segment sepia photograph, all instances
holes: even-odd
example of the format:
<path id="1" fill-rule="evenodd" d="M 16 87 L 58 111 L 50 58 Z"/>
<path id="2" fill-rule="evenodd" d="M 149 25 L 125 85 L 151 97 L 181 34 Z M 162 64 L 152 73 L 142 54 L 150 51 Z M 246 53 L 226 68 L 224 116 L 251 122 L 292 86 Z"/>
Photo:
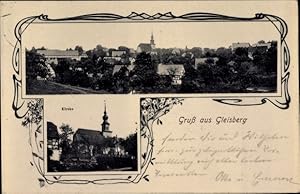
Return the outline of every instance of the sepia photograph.
<path id="1" fill-rule="evenodd" d="M 95 108 L 87 108 L 91 111 L 85 114 L 87 116 L 80 116 L 80 119 L 75 117 L 78 108 L 71 106 L 61 108 L 61 119 L 50 119 L 52 114 L 46 119 L 47 139 L 47 172 L 78 172 L 93 171 L 97 172 L 106 171 L 138 171 L 138 136 L 137 138 L 138 129 L 132 125 L 125 122 L 121 119 L 117 119 L 120 113 L 116 113 L 116 110 L 113 111 L 110 104 L 103 102 L 102 106 L 99 110 L 94 112 Z"/>
<path id="2" fill-rule="evenodd" d="M 222 24 L 192 24 L 187 23 L 179 24 L 184 28 L 180 33 L 176 32 L 175 25 L 168 23 L 164 25 L 160 24 L 151 25 L 135 24 L 101 24 L 104 28 L 99 31 L 100 35 L 92 35 L 88 32 L 81 29 L 82 33 L 77 33 L 76 38 L 68 38 L 64 34 L 54 42 L 32 40 L 26 48 L 26 94 L 133 94 L 156 93 L 273 93 L 277 91 L 277 52 L 278 46 L 276 32 L 266 34 L 256 33 L 255 27 L 269 28 L 267 24 L 248 24 L 243 28 L 232 32 L 230 27 L 234 28 L 242 24 L 232 23 L 226 24 L 230 29 L 224 29 Z M 61 30 L 62 26 L 56 26 L 52 24 L 48 27 L 46 23 L 45 30 L 41 29 L 38 35 L 49 34 L 56 29 Z M 223 31 L 208 38 L 205 34 L 214 33 L 219 29 Z M 237 38 L 235 34 L 244 34 Z M 38 31 L 33 28 L 32 33 Z M 50 28 L 46 33 L 46 28 Z M 144 28 L 138 31 L 140 27 Z"/>
<path id="3" fill-rule="evenodd" d="M 67 1 L 4 1 L 0 1 L 1 41 L 1 118 L 2 186 L 4 194 L 101 193 L 176 193 L 288 193 L 299 192 L 300 179 L 299 136 L 299 88 L 298 3 L 294 0 L 230 1 L 196 0 L 177 0 L 137 1 L 133 0 Z"/>

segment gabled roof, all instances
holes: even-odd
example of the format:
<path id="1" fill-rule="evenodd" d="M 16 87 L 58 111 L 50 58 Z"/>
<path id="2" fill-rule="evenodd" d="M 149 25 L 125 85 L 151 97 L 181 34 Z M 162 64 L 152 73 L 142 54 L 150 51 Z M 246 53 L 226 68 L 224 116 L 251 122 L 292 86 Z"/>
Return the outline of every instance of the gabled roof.
<path id="1" fill-rule="evenodd" d="M 172 74 L 177 75 L 183 75 L 185 72 L 184 65 L 182 64 L 164 64 L 160 63 L 157 68 L 157 73 L 160 75 L 168 75 Z"/>
<path id="2" fill-rule="evenodd" d="M 212 59 L 214 64 L 216 64 L 216 62 L 220 59 L 217 57 L 202 57 L 200 58 L 195 58 L 195 65 L 198 65 L 200 62 L 202 64 L 206 62 L 206 60 L 211 59 Z"/>
<path id="3" fill-rule="evenodd" d="M 120 50 L 114 50 L 116 51 L 112 51 L 112 57 L 118 57 L 124 55 L 122 54 L 126 54 L 126 51 Z"/>
<path id="4" fill-rule="evenodd" d="M 271 47 L 271 43 L 255 43 L 257 44 L 253 44 L 252 47 L 269 47 L 267 48 Z"/>
<path id="5" fill-rule="evenodd" d="M 76 50 L 67 50 L 69 51 L 63 50 L 54 50 L 48 49 L 46 50 L 37 50 L 37 54 L 38 53 L 42 55 L 49 56 L 70 56 L 70 57 L 72 56 L 77 57 L 79 56 L 79 52 Z"/>
<path id="6" fill-rule="evenodd" d="M 227 63 L 229 66 L 232 66 L 236 64 L 236 62 L 232 60 Z"/>
<path id="7" fill-rule="evenodd" d="M 113 71 L 113 75 L 114 74 L 119 71 L 120 71 L 121 68 L 125 66 L 128 70 L 128 71 L 132 71 L 135 66 L 136 65 L 114 65 Z"/>
<path id="8" fill-rule="evenodd" d="M 232 43 L 232 49 L 241 48 L 246 48 L 250 47 L 250 44 L 248 43 L 243 42 L 245 43 Z"/>
<path id="9" fill-rule="evenodd" d="M 142 52 L 151 52 L 152 49 L 151 44 L 147 43 L 141 43 L 137 46 L 141 49 Z"/>
<path id="10" fill-rule="evenodd" d="M 74 137 L 74 141 L 90 144 L 95 144 L 99 143 L 104 140 L 104 138 L 101 133 L 102 132 L 90 129 L 86 129 L 80 128 L 75 132 Z"/>
<path id="11" fill-rule="evenodd" d="M 57 128 L 57 126 L 51 122 L 47 122 L 47 139 L 59 139 L 59 134 Z"/>

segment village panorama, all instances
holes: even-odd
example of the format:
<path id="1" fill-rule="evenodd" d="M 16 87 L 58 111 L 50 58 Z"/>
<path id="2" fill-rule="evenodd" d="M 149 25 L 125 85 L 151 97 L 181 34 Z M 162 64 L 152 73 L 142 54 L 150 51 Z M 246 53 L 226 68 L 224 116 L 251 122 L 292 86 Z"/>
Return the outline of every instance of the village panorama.
<path id="1" fill-rule="evenodd" d="M 127 137 L 119 137 L 110 126 L 109 117 L 105 104 L 103 116 L 101 120 L 99 118 L 99 128 L 94 129 L 86 128 L 82 128 L 74 129 L 70 124 L 62 123 L 56 123 L 53 121 L 47 121 L 47 172 L 70 172 L 99 171 L 138 171 L 138 156 L 137 133 L 137 129 L 133 132 L 128 132 Z"/>
<path id="2" fill-rule="evenodd" d="M 141 43 L 137 45 L 136 49 L 120 46 L 117 48 L 108 48 L 103 45 L 97 45 L 94 49 L 86 50 L 79 45 L 63 50 L 46 47 L 26 49 L 26 94 L 124 94 L 163 93 L 244 93 L 273 92 L 277 92 L 277 41 L 256 40 L 257 42 L 251 44 L 247 42 L 235 42 L 227 47 L 214 48 L 204 48 L 198 47 L 186 48 L 157 48 L 153 34 L 151 34 L 149 43 Z"/>

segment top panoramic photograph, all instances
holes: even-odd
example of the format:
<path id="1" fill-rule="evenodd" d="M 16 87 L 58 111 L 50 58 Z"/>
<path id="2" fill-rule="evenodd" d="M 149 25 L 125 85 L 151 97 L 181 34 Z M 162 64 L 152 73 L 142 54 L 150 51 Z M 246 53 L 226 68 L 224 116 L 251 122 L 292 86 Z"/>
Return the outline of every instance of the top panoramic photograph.
<path id="1" fill-rule="evenodd" d="M 207 37 L 211 29 L 199 30 L 206 33 L 176 33 L 173 24 L 166 30 L 159 25 L 137 29 L 128 30 L 126 26 L 119 26 L 123 33 L 109 33 L 115 30 L 108 24 L 105 36 L 103 32 L 97 32 L 99 37 L 93 37 L 91 41 L 83 41 L 90 35 L 78 32 L 81 40 L 76 42 L 75 37 L 66 37 L 67 40 L 62 40 L 58 35 L 49 38 L 55 43 L 51 43 L 45 40 L 25 47 L 26 59 L 26 94 L 32 95 L 39 94 L 121 94 L 178 93 L 186 94 L 193 93 L 271 93 L 277 91 L 277 40 L 272 37 L 264 36 L 258 37 L 254 34 L 252 38 L 235 39 L 233 31 L 227 39 L 225 28 L 218 34 L 224 39 Z M 208 39 L 215 44 L 207 43 Z M 137 31 L 142 34 L 136 35 Z"/>

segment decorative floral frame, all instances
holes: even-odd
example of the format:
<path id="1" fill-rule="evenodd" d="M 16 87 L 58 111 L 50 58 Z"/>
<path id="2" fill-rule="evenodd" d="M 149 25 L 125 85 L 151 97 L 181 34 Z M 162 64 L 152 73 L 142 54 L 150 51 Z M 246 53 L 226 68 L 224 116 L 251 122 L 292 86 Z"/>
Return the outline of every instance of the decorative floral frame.
<path id="1" fill-rule="evenodd" d="M 291 99 L 289 93 L 288 87 L 290 60 L 289 50 L 285 39 L 287 35 L 288 29 L 286 22 L 281 18 L 274 15 L 259 13 L 252 17 L 235 17 L 211 13 L 203 13 L 201 12 L 189 13 L 177 16 L 170 12 L 151 15 L 144 13 L 140 13 L 132 12 L 130 15 L 124 16 L 108 13 L 101 13 L 91 14 L 55 19 L 50 18 L 43 14 L 36 16 L 27 17 L 21 20 L 16 24 L 14 33 L 17 40 L 13 51 L 12 58 L 14 93 L 12 108 L 15 114 L 16 118 L 23 120 L 22 125 L 29 128 L 29 144 L 32 150 L 32 158 L 31 165 L 35 166 L 41 177 L 39 179 L 40 185 L 59 183 L 64 184 L 87 184 L 91 183 L 100 185 L 105 184 L 138 183 L 141 179 L 149 181 L 149 175 L 145 173 L 149 165 L 154 163 L 153 150 L 154 140 L 152 128 L 154 121 L 158 124 L 162 124 L 160 117 L 168 113 L 174 105 L 182 104 L 183 98 L 140 98 L 140 117 L 141 137 L 147 141 L 147 145 L 142 155 L 141 173 L 137 175 L 120 178 L 119 177 L 109 178 L 102 177 L 87 179 L 58 176 L 49 176 L 45 174 L 42 164 L 45 158 L 43 144 L 43 126 L 42 122 L 43 118 L 44 101 L 40 98 L 34 99 L 28 99 L 22 98 L 22 86 L 21 61 L 22 35 L 27 28 L 34 22 L 43 23 L 65 23 L 88 22 L 94 23 L 109 22 L 111 23 L 116 22 L 169 22 L 179 21 L 186 22 L 229 22 L 243 22 L 264 21 L 272 23 L 280 35 L 280 49 L 282 70 L 281 71 L 281 96 L 277 97 L 255 97 L 260 98 L 258 102 L 249 102 L 243 97 L 229 97 L 211 96 L 212 100 L 226 105 L 243 106 L 253 106 L 262 105 L 268 102 L 281 109 L 288 109 Z"/>

